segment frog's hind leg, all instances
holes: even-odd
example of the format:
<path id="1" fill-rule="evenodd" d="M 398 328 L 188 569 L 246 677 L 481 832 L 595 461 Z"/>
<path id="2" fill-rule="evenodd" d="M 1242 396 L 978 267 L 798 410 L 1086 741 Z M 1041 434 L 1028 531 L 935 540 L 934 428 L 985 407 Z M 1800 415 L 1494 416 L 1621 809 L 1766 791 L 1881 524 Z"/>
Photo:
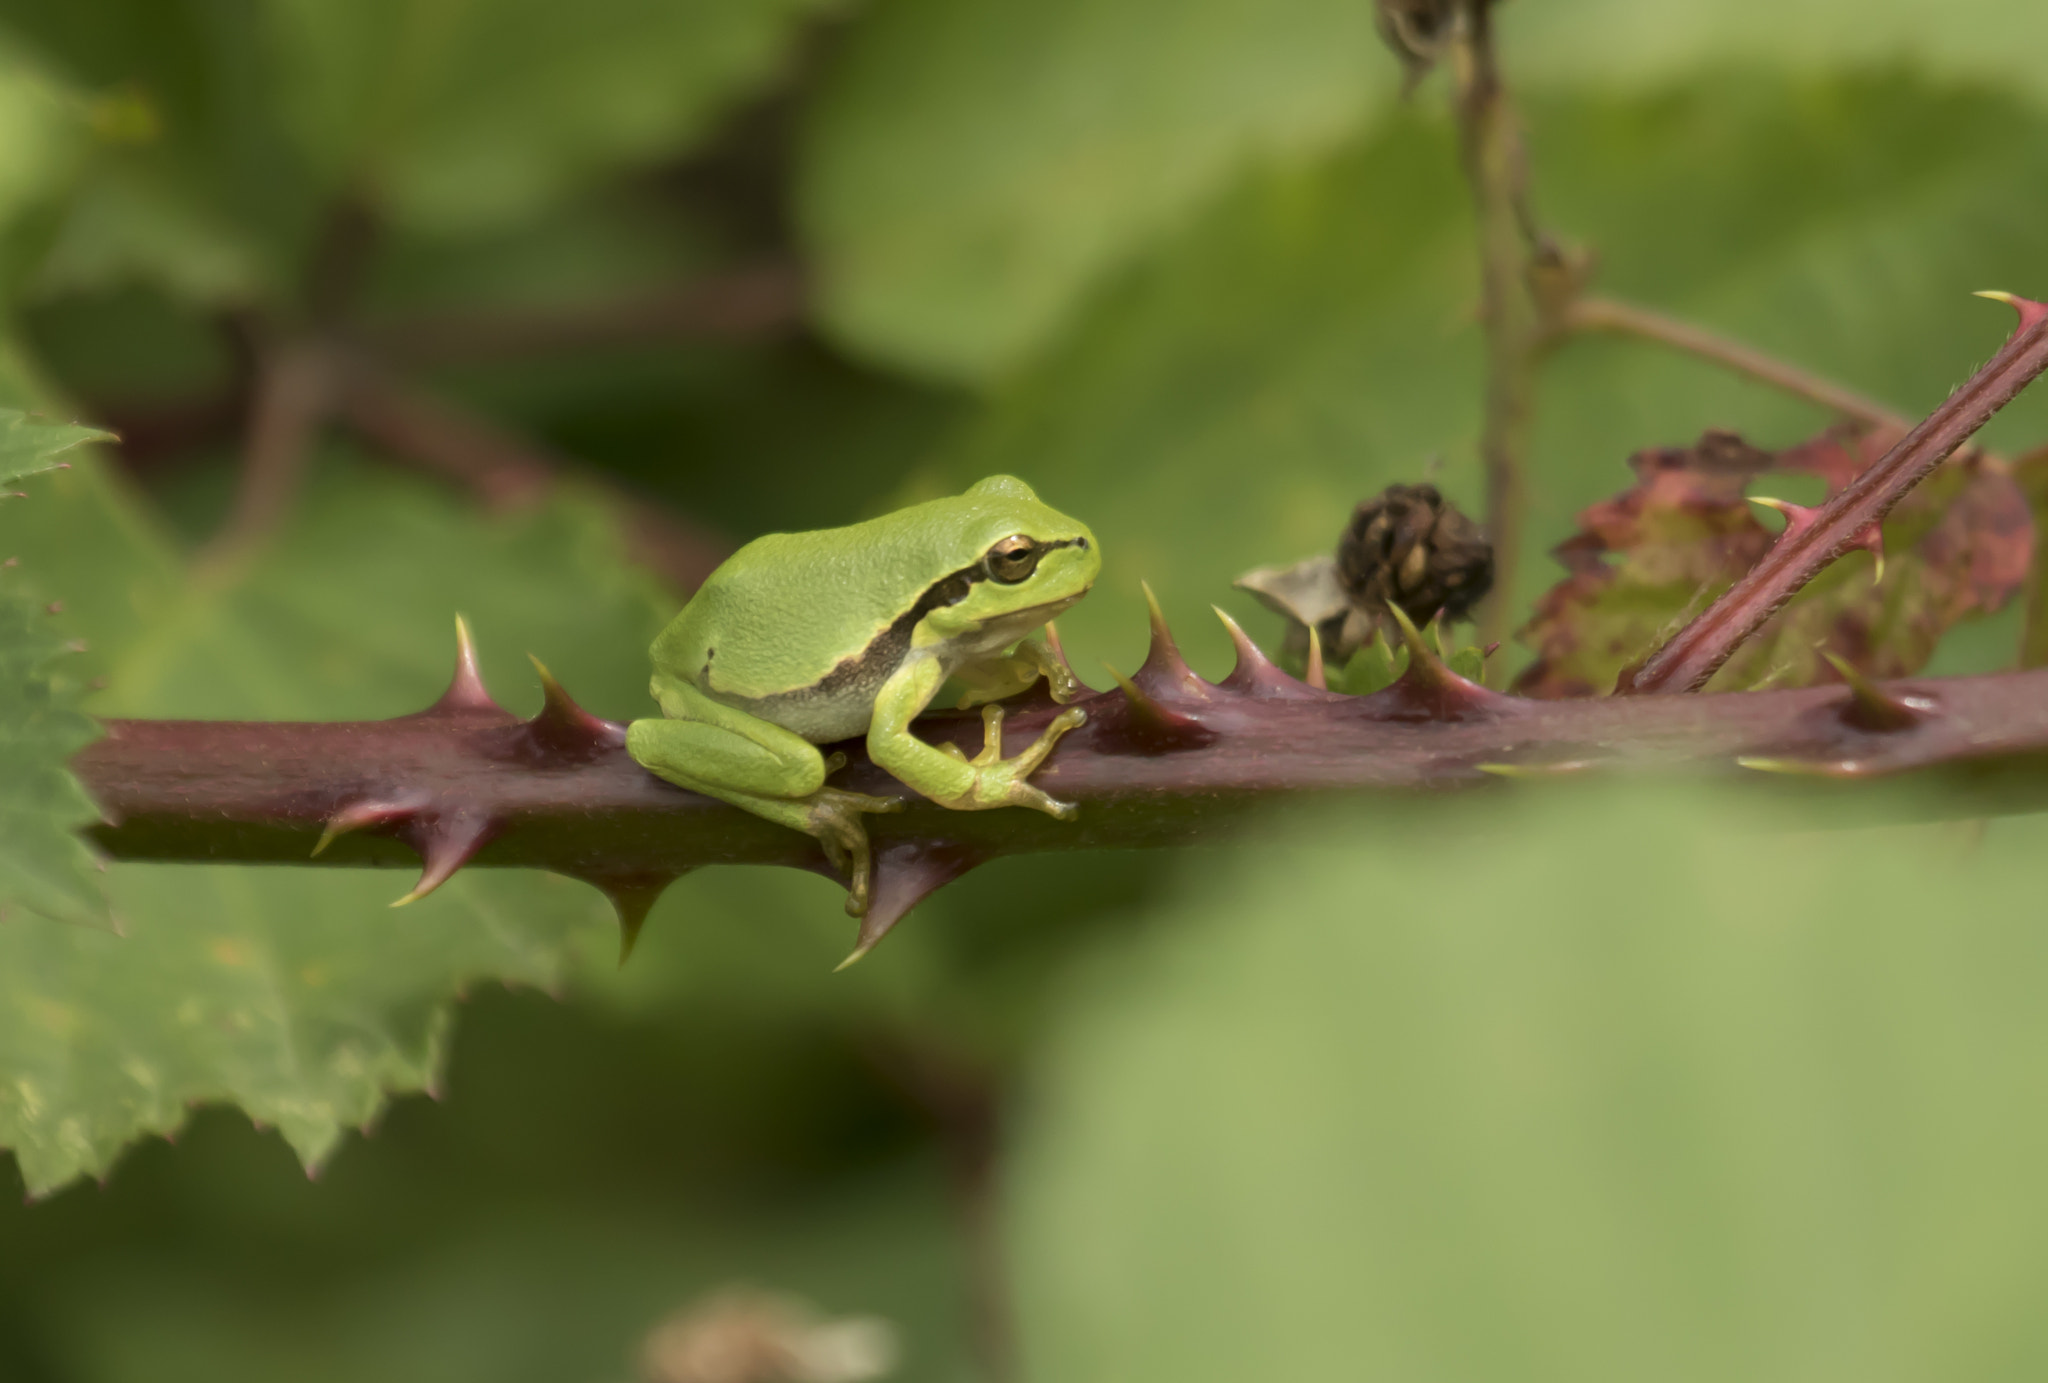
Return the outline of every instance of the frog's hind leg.
<path id="1" fill-rule="evenodd" d="M 849 873 L 848 913 L 864 916 L 871 891 L 871 852 L 862 814 L 901 810 L 902 802 L 825 786 L 825 777 L 845 761 L 838 754 L 830 764 L 816 747 L 786 729 L 713 701 L 688 687 L 679 695 L 672 686 L 663 704 L 672 712 L 684 711 L 684 717 L 638 720 L 628 728 L 627 746 L 632 758 L 667 781 L 711 796 L 818 839 L 834 866 Z"/>

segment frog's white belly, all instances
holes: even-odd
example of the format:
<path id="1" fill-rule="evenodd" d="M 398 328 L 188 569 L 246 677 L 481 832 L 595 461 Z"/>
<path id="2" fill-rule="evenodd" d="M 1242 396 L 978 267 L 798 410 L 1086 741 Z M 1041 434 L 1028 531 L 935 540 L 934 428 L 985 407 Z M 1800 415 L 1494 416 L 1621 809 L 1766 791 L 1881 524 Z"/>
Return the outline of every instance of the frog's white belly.
<path id="1" fill-rule="evenodd" d="M 865 736 L 871 724 L 877 689 L 850 689 L 838 692 L 822 692 L 802 697 L 780 697 L 757 701 L 734 700 L 734 704 L 761 718 L 782 726 L 814 744 L 825 744 Z"/>

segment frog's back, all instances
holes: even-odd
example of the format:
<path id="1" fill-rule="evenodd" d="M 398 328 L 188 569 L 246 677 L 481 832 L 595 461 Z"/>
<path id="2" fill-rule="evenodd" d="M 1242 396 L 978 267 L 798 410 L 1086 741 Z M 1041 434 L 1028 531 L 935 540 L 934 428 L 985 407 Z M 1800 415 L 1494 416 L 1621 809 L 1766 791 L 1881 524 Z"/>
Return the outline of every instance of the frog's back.
<path id="1" fill-rule="evenodd" d="M 903 522 L 909 510 L 843 529 L 768 535 L 749 543 L 712 574 L 653 646 L 656 667 L 691 682 L 706 694 L 784 725 L 817 743 L 864 733 L 876 694 L 907 652 L 918 603 L 932 584 L 930 573 L 955 559 L 925 538 L 931 526 Z"/>

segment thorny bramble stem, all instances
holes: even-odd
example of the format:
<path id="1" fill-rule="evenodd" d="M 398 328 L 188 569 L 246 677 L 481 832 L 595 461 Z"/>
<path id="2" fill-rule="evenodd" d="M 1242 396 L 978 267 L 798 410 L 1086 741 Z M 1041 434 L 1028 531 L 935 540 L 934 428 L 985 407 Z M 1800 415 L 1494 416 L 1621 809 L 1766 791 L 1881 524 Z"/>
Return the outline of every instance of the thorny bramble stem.
<path id="1" fill-rule="evenodd" d="M 1430 793 L 1604 766 L 1685 766 L 1733 774 L 1739 764 L 1803 772 L 1817 780 L 1904 775 L 1954 791 L 1914 796 L 1912 811 L 1976 816 L 2048 807 L 2048 671 L 1715 696 L 1532 701 L 1490 691 L 1451 673 L 1420 635 L 1411 639 L 1408 671 L 1389 689 L 1361 698 L 1319 691 L 1282 673 L 1233 625 L 1240 662 L 1220 685 L 1193 675 L 1158 622 L 1150 658 L 1125 688 L 1085 699 L 1090 721 L 1065 739 L 1034 780 L 1083 809 L 1071 823 L 1028 812 L 952 812 L 912 795 L 851 744 L 839 786 L 908 800 L 904 814 L 874 818 L 875 886 L 859 944 L 869 947 L 925 895 L 990 858 L 1043 851 L 1188 845 L 1230 834 L 1248 808 L 1342 792 Z M 363 723 L 263 723 L 117 720 L 73 765 L 107 816 L 94 838 L 115 859 L 424 868 L 412 896 L 430 891 L 466 863 L 542 868 L 590 881 L 614 898 L 630 939 L 667 882 L 708 863 L 780 864 L 830 873 L 815 840 L 657 779 L 625 754 L 623 727 L 583 713 L 551 679 L 542 713 L 525 722 L 494 705 L 478 680 L 465 636 L 454 686 L 432 709 L 407 717 Z M 920 721 L 927 740 L 978 747 L 978 715 Z M 1041 699 L 1004 723 L 1015 753 L 1060 709 Z"/>
<path id="2" fill-rule="evenodd" d="M 1619 693 L 1699 690 L 1743 642 L 1833 560 L 1852 547 L 1913 488 L 2048 366 L 2048 306 L 2003 294 L 1989 294 L 2013 305 L 2020 315 L 2020 325 L 1997 353 L 1923 422 L 1823 506 L 1811 524 L 1789 529 L 1759 562 L 1719 599 L 1641 664 L 1621 677 Z"/>

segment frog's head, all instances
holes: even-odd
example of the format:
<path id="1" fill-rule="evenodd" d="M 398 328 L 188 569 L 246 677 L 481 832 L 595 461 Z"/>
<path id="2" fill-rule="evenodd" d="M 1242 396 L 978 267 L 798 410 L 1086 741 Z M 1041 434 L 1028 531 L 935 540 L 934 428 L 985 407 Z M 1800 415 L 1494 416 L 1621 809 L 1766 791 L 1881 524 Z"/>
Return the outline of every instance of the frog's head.
<path id="1" fill-rule="evenodd" d="M 971 584 L 966 596 L 953 607 L 954 616 L 979 623 L 1045 608 L 1047 618 L 1085 595 L 1100 572 L 1100 550 L 1088 526 L 1043 504 L 1026 483 L 1009 476 L 992 476 L 978 483 L 950 504 L 960 505 L 959 541 Z"/>

